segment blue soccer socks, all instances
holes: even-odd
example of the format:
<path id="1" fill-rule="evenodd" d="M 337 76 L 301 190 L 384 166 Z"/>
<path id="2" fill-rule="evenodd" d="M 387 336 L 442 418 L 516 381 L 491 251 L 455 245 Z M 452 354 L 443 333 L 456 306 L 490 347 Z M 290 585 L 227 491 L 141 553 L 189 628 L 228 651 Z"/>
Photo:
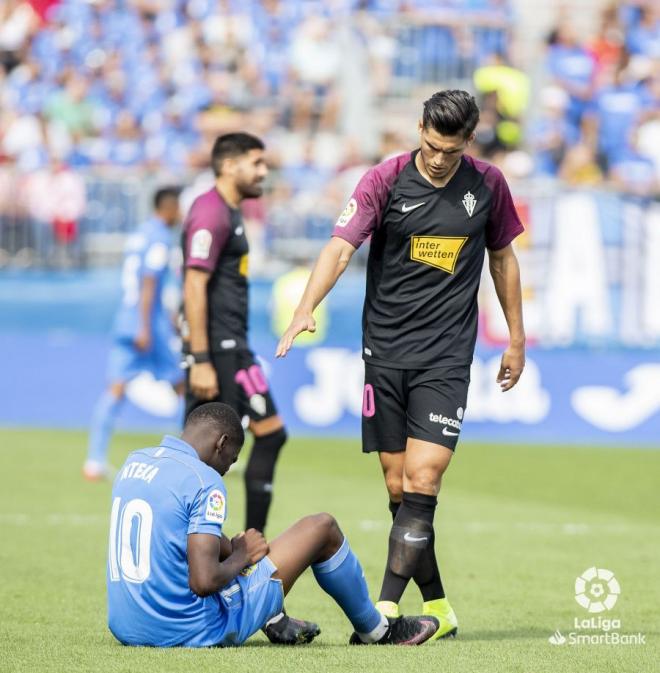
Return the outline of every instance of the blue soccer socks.
<path id="1" fill-rule="evenodd" d="M 382 636 L 388 628 L 387 623 L 376 609 L 369 596 L 368 589 L 360 562 L 352 551 L 345 537 L 339 550 L 329 559 L 311 566 L 316 579 L 321 588 L 333 598 L 344 612 L 358 634 L 378 635 L 375 631 L 383 630 Z"/>
<path id="2" fill-rule="evenodd" d="M 90 430 L 87 459 L 87 463 L 94 466 L 105 467 L 107 463 L 108 448 L 118 412 L 122 404 L 123 398 L 117 398 L 107 390 L 98 401 L 94 410 Z"/>

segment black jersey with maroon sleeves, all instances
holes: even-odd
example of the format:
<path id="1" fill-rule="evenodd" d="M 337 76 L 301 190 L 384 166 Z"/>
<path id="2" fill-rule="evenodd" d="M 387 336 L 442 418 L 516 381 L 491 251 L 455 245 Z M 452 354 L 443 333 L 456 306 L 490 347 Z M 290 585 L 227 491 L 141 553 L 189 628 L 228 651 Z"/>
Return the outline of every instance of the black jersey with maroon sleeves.
<path id="1" fill-rule="evenodd" d="M 477 332 L 477 295 L 486 247 L 495 251 L 506 246 L 524 230 L 514 207 L 509 189 L 500 171 L 488 163 L 464 156 L 457 170 L 445 187 L 437 188 L 424 178 L 416 167 L 415 152 L 392 158 L 369 170 L 361 180 L 332 232 L 357 248 L 368 236 L 372 237 L 367 269 L 367 285 L 363 315 L 363 356 L 366 361 L 391 368 L 418 369 L 471 364 Z"/>
<path id="2" fill-rule="evenodd" d="M 190 209 L 183 226 L 182 240 L 184 259 L 184 269 L 195 268 L 208 272 L 210 276 L 207 286 L 207 303 L 209 350 L 216 352 L 229 349 L 247 347 L 248 311 L 248 284 L 247 277 L 249 248 L 240 211 L 229 207 L 214 187 L 196 199 Z"/>

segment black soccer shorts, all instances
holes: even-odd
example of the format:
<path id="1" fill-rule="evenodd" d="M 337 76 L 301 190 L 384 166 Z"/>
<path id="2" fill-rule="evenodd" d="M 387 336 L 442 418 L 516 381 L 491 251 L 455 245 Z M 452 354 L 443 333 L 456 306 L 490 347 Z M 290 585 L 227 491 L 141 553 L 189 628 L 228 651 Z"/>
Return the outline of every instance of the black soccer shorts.
<path id="1" fill-rule="evenodd" d="M 211 353 L 211 361 L 218 375 L 219 395 L 212 400 L 202 400 L 194 396 L 190 390 L 189 381 L 189 371 L 186 377 L 186 418 L 193 409 L 208 401 L 222 402 L 233 408 L 242 420 L 247 417 L 251 420 L 258 421 L 264 420 L 277 414 L 277 410 L 269 388 L 269 383 L 255 357 L 254 353 L 248 349 L 231 350 Z"/>
<path id="2" fill-rule="evenodd" d="M 439 444 L 454 451 L 461 430 L 470 378 L 470 366 L 416 370 L 405 370 L 388 368 L 365 363 L 365 386 L 363 396 L 362 427 L 363 452 L 404 452 L 408 437 Z"/>

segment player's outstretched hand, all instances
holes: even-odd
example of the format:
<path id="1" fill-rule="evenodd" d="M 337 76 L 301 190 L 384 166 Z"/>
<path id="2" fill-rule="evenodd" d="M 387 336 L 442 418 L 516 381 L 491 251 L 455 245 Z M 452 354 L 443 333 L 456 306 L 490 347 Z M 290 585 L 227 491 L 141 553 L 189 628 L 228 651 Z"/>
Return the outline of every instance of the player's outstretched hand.
<path id="1" fill-rule="evenodd" d="M 251 565 L 256 563 L 265 557 L 269 551 L 269 547 L 262 533 L 252 528 L 235 536 L 231 541 L 233 551 L 245 554 L 247 561 L 246 565 Z"/>
<path id="2" fill-rule="evenodd" d="M 525 363 L 525 354 L 524 347 L 519 347 L 509 346 L 502 356 L 501 363 L 496 382 L 500 385 L 502 392 L 506 392 L 516 385 L 523 371 Z"/>
<path id="3" fill-rule="evenodd" d="M 276 351 L 276 357 L 284 357 L 292 347 L 293 342 L 298 335 L 304 331 L 316 332 L 316 322 L 311 314 L 305 315 L 294 315 L 293 320 L 281 338 Z"/>
<path id="4" fill-rule="evenodd" d="M 211 363 L 205 362 L 206 363 L 193 364 L 190 369 L 190 387 L 193 395 L 199 399 L 206 400 L 211 400 L 218 396 L 219 392 L 218 380 L 216 371 Z"/>

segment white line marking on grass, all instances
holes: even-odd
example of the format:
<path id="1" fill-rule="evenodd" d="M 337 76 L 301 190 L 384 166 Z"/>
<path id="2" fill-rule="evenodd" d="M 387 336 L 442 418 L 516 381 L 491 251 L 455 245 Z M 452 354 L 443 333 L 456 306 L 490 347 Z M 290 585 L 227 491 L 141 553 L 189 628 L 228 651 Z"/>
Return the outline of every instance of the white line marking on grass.
<path id="1" fill-rule="evenodd" d="M 491 533 L 498 534 L 507 531 L 514 531 L 535 534 L 561 534 L 569 536 L 594 535 L 605 533 L 616 534 L 623 534 L 628 533 L 632 530 L 647 529 L 660 531 L 660 526 L 648 523 L 617 523 L 591 524 L 575 522 L 558 523 L 546 522 L 516 522 L 494 521 L 471 521 L 461 522 L 456 520 L 444 522 L 440 520 L 436 523 L 440 529 L 458 529 L 462 531 L 477 534 Z M 391 523 L 380 520 L 361 520 L 358 525 L 363 532 L 380 532 L 389 530 Z"/>
<path id="2" fill-rule="evenodd" d="M 34 515 L 23 513 L 14 513 L 12 514 L 0 514 L 0 524 L 14 525 L 18 526 L 42 524 L 53 526 L 83 526 L 104 524 L 109 520 L 108 516 L 92 514 L 62 513 L 54 513 L 47 515 Z"/>

